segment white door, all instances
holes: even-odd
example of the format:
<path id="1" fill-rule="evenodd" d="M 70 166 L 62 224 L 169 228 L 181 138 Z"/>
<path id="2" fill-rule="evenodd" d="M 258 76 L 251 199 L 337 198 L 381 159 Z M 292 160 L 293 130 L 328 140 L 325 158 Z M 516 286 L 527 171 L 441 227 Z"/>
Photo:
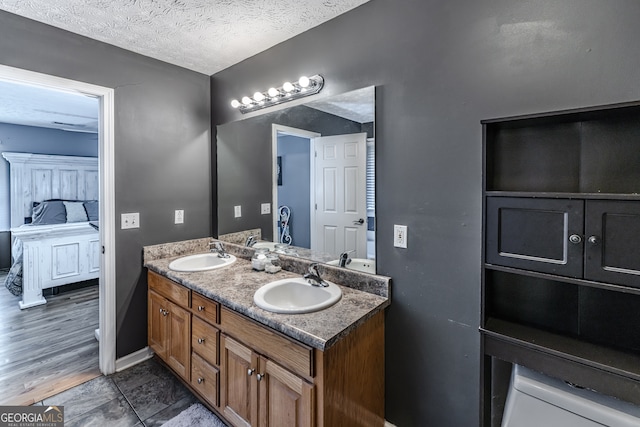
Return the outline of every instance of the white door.
<path id="1" fill-rule="evenodd" d="M 315 161 L 314 172 L 315 220 L 312 224 L 311 249 L 337 255 L 345 251 L 351 251 L 350 258 L 366 258 L 366 236 L 367 226 L 366 203 L 366 133 L 313 138 Z"/>

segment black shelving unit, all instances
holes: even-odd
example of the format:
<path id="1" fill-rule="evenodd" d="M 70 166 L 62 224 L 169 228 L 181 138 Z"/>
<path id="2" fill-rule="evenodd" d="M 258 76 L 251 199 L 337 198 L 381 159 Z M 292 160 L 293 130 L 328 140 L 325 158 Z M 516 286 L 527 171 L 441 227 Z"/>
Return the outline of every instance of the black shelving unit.
<path id="1" fill-rule="evenodd" d="M 519 364 L 562 380 L 640 405 L 640 102 L 595 107 L 483 121 L 483 242 L 481 328 L 481 419 L 484 426 L 500 426 L 512 365 Z"/>

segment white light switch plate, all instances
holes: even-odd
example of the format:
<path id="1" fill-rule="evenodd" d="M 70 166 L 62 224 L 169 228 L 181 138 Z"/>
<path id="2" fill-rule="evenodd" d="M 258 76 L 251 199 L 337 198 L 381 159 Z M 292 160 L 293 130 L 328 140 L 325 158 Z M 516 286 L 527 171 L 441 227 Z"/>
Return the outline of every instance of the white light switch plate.
<path id="1" fill-rule="evenodd" d="M 270 203 L 262 203 L 261 206 L 261 214 L 270 214 L 271 212 L 271 207 Z"/>
<path id="2" fill-rule="evenodd" d="M 239 206 L 234 206 L 234 217 L 237 218 L 241 217 L 242 216 L 241 211 L 241 206 L 237 205 Z"/>
<path id="3" fill-rule="evenodd" d="M 121 216 L 121 229 L 126 229 L 139 228 L 140 224 L 139 223 L 139 213 L 122 213 Z"/>
<path id="4" fill-rule="evenodd" d="M 407 248 L 407 225 L 394 225 L 394 247 Z"/>
<path id="5" fill-rule="evenodd" d="M 184 210 L 175 210 L 175 219 L 174 223 L 177 224 L 183 224 L 184 222 Z"/>

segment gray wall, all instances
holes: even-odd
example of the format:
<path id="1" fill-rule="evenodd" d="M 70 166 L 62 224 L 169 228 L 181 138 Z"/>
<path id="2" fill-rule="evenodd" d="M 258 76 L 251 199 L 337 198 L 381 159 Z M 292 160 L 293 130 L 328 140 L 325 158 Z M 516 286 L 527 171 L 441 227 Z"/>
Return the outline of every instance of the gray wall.
<path id="1" fill-rule="evenodd" d="M 116 253 L 117 357 L 121 357 L 146 346 L 146 279 L 142 265 L 142 245 L 210 236 L 212 220 L 216 221 L 211 201 L 212 192 L 210 130 L 210 90 L 209 77 L 7 13 L 0 10 L 0 64 L 16 67 L 108 87 L 115 88 L 115 210 L 117 219 L 123 212 L 140 212 L 141 229 L 121 230 L 117 221 L 115 248 L 106 248 Z M 185 209 L 185 224 L 173 225 L 174 209 Z"/>
<path id="2" fill-rule="evenodd" d="M 25 152 L 43 154 L 82 156 L 94 157 L 98 155 L 97 135 L 93 134 L 74 132 L 69 132 L 53 129 L 0 123 L 0 152 Z M 11 264 L 10 232 L 8 231 L 10 226 L 10 183 L 9 164 L 4 158 L 0 158 L 0 268 L 8 268 Z M 0 94 L 0 102 L 2 102 L 2 94 Z"/>
<path id="3" fill-rule="evenodd" d="M 386 315 L 386 411 L 388 420 L 399 426 L 478 426 L 480 268 L 481 250 L 481 119 L 640 99 L 640 25 L 640 4 L 637 0 L 489 1 L 372 0 L 365 5 L 213 76 L 212 118 L 216 124 L 238 119 L 240 114 L 228 107 L 228 102 L 254 88 L 265 88 L 303 74 L 321 73 L 327 81 L 322 94 L 342 92 L 373 84 L 378 85 L 376 110 L 378 269 L 393 278 L 392 304 Z M 408 224 L 408 250 L 392 247 L 392 224 Z"/>

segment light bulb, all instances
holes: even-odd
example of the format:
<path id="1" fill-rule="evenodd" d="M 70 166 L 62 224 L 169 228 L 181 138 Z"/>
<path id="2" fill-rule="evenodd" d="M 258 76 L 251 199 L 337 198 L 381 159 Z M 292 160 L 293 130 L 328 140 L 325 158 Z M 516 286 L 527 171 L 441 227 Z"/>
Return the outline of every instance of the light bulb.
<path id="1" fill-rule="evenodd" d="M 255 92 L 253 96 L 253 98 L 256 102 L 260 102 L 264 100 L 265 96 L 260 92 Z"/>
<path id="2" fill-rule="evenodd" d="M 299 85 L 303 88 L 307 88 L 310 84 L 310 80 L 309 78 L 305 76 L 301 76 L 298 81 Z"/>
<path id="3" fill-rule="evenodd" d="M 233 99 L 231 102 L 231 106 L 234 108 L 238 108 L 241 104 L 240 103 L 237 99 Z"/>
<path id="4" fill-rule="evenodd" d="M 282 87 L 285 92 L 291 92 L 295 89 L 294 88 L 293 84 L 289 82 L 285 82 Z"/>
<path id="5" fill-rule="evenodd" d="M 250 105 L 252 102 L 250 98 L 246 96 L 245 95 L 242 99 L 242 103 L 245 105 Z"/>
<path id="6" fill-rule="evenodd" d="M 272 87 L 268 89 L 268 93 L 269 97 L 274 98 L 278 96 L 279 95 L 279 91 L 276 88 Z"/>

